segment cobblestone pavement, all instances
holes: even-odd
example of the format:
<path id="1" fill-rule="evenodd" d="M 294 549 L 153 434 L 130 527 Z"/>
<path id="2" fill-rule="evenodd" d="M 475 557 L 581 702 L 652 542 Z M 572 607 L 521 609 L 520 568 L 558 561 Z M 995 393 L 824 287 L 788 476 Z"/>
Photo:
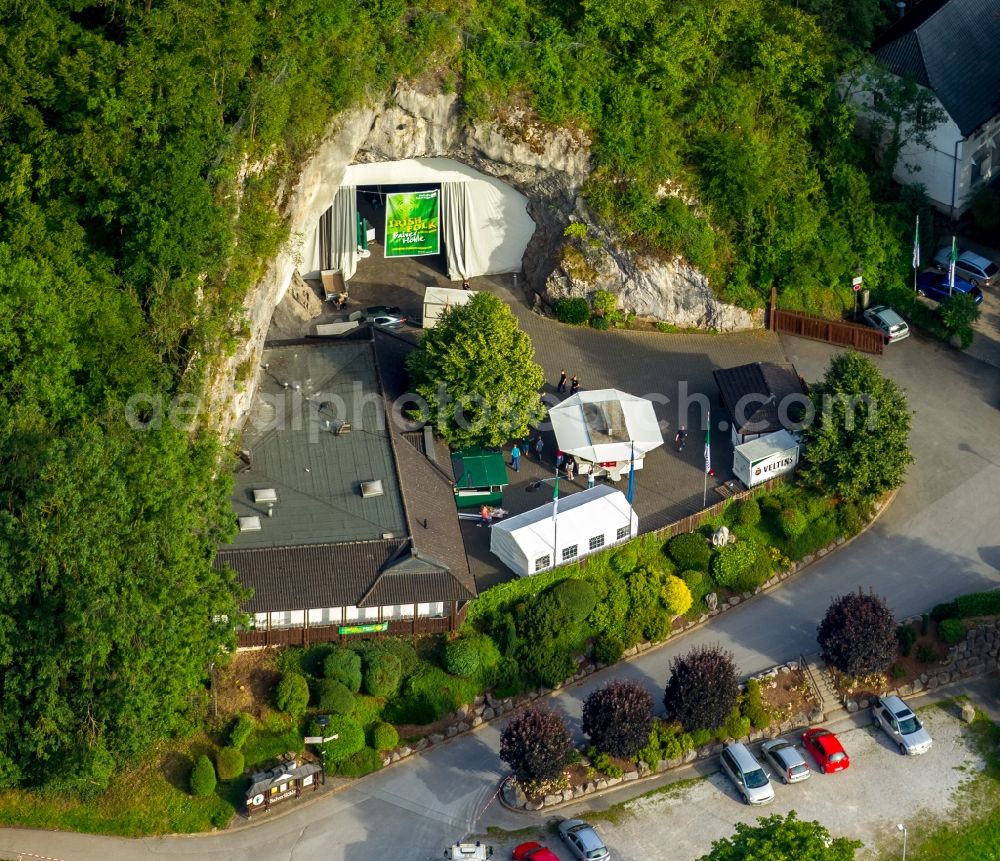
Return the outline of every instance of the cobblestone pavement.
<path id="1" fill-rule="evenodd" d="M 770 332 L 758 331 L 726 335 L 683 335 L 646 331 L 597 331 L 587 328 L 566 326 L 532 311 L 513 275 L 472 278 L 471 289 L 490 291 L 508 303 L 535 347 L 536 359 L 547 374 L 544 394 L 556 401 L 556 384 L 561 367 L 580 378 L 581 389 L 614 388 L 653 399 L 666 444 L 647 455 L 643 469 L 636 473 L 635 506 L 643 533 L 700 510 L 705 496 L 703 409 L 712 409 L 712 464 L 716 475 L 708 480 L 707 503 L 719 501 L 712 488 L 732 478 L 732 454 L 727 413 L 720 407 L 712 370 L 757 361 L 786 361 L 780 340 Z M 362 261 L 351 285 L 351 308 L 382 304 L 398 305 L 410 320 L 420 321 L 423 293 L 427 286 L 459 286 L 447 280 L 437 258 L 385 261 L 379 247 L 373 247 L 371 258 Z M 520 473 L 509 472 L 512 482 L 504 494 L 504 507 L 515 514 L 538 506 L 552 497 L 546 486 L 535 492 L 526 491 L 531 480 L 554 475 L 556 444 L 551 430 L 543 429 L 545 444 L 542 464 L 533 457 L 522 459 Z M 467 549 L 480 589 L 510 577 L 489 552 L 489 531 L 470 522 L 462 525 Z M 685 451 L 677 453 L 672 441 L 678 425 L 685 424 L 690 431 Z M 560 481 L 561 496 L 583 489 L 587 484 L 577 478 L 575 485 Z M 419 331 L 408 327 L 398 334 L 415 340 Z M 618 484 L 625 491 L 626 478 Z"/>

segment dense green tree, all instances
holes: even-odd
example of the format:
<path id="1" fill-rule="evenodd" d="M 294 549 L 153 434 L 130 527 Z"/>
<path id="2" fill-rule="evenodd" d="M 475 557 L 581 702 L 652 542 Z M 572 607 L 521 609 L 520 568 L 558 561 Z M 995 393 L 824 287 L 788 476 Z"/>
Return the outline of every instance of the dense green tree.
<path id="1" fill-rule="evenodd" d="M 305 713 L 310 697 L 308 682 L 302 674 L 293 672 L 286 672 L 279 682 L 275 692 L 275 704 L 278 709 L 296 717 L 300 717 Z"/>
<path id="2" fill-rule="evenodd" d="M 214 766 L 208 756 L 203 754 L 197 758 L 190 774 L 190 787 L 193 795 L 204 797 L 212 794 L 216 788 L 217 780 Z"/>
<path id="3" fill-rule="evenodd" d="M 526 436 L 530 424 L 537 423 L 545 414 L 538 393 L 545 379 L 542 370 L 534 361 L 534 350 L 527 335 L 519 329 L 516 318 L 503 301 L 489 293 L 481 292 L 467 304 L 451 308 L 435 326 L 422 336 L 417 348 L 406 359 L 415 390 L 426 402 L 428 411 L 424 416 L 454 449 L 476 444 L 499 446 L 511 438 Z"/>
<path id="4" fill-rule="evenodd" d="M 873 361 L 852 351 L 834 357 L 822 381 L 810 388 L 810 396 L 816 416 L 804 427 L 804 454 L 806 462 L 800 473 L 805 481 L 850 501 L 870 500 L 902 485 L 907 466 L 913 461 L 908 445 L 911 416 L 904 393 L 895 382 L 882 376 Z"/>
<path id="5" fill-rule="evenodd" d="M 735 836 L 715 841 L 710 852 L 702 857 L 698 861 L 778 861 L 782 859 L 808 859 L 812 861 L 853 861 L 856 852 L 862 845 L 861 841 L 841 837 L 832 838 L 825 827 L 814 821 L 798 821 L 795 811 L 784 817 L 778 814 L 758 819 L 757 824 L 737 823 Z"/>

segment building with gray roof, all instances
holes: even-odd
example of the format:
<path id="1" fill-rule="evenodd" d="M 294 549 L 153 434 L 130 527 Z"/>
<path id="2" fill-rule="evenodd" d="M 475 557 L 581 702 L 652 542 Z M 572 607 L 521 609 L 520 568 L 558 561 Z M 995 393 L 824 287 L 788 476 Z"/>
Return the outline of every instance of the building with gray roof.
<path id="1" fill-rule="evenodd" d="M 872 52 L 877 61 L 898 78 L 911 80 L 932 93 L 946 117 L 931 133 L 928 147 L 912 141 L 905 145 L 896 167 L 895 178 L 902 183 L 922 182 L 935 205 L 954 217 L 968 206 L 975 192 L 1000 172 L 1000 6 L 996 0 L 925 0 L 915 4 L 877 39 Z M 858 102 L 870 106 L 874 94 L 868 91 Z"/>
<path id="2" fill-rule="evenodd" d="M 232 500 L 240 531 L 218 552 L 217 565 L 229 565 L 252 594 L 242 605 L 253 621 L 253 629 L 239 633 L 242 646 L 333 640 L 358 627 L 398 634 L 453 630 L 476 591 L 464 549 L 454 501 L 450 463 L 428 431 L 402 432 L 392 421 L 382 387 L 375 347 L 371 340 L 324 341 L 312 340 L 267 343 L 262 357 L 260 384 L 242 434 Z"/>

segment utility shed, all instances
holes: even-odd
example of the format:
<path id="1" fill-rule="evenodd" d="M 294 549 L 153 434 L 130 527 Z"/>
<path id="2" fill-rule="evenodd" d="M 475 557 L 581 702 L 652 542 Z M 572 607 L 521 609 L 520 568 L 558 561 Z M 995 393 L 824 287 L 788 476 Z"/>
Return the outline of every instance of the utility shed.
<path id="1" fill-rule="evenodd" d="M 637 535 L 638 519 L 624 494 L 606 485 L 599 485 L 493 524 L 491 531 L 491 551 L 520 576 L 529 576 L 557 565 L 567 563 Z"/>
<path id="2" fill-rule="evenodd" d="M 426 329 L 433 328 L 441 317 L 452 308 L 467 304 L 478 291 L 430 286 L 426 288 L 423 307 L 422 328 Z"/>
<path id="3" fill-rule="evenodd" d="M 477 447 L 462 450 L 452 455 L 453 468 L 456 479 L 454 488 L 456 505 L 459 509 L 485 505 L 501 505 L 503 489 L 508 483 L 506 463 L 502 452 L 485 450 Z"/>

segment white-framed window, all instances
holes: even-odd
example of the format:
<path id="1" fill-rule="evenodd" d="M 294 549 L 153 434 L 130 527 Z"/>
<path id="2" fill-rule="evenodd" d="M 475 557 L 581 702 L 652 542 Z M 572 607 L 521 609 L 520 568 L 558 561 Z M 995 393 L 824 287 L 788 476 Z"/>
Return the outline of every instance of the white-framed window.
<path id="1" fill-rule="evenodd" d="M 278 611 L 270 613 L 270 623 L 272 628 L 286 628 L 291 626 L 292 622 L 292 611 Z"/>
<path id="2" fill-rule="evenodd" d="M 616 536 L 616 540 L 620 541 L 630 537 L 631 531 L 630 525 L 621 527 L 617 531 Z"/>
<path id="3" fill-rule="evenodd" d="M 605 542 L 605 538 L 603 534 L 591 537 L 589 540 L 589 550 L 593 551 L 598 549 L 603 546 Z"/>
<path id="4" fill-rule="evenodd" d="M 379 617 L 379 607 L 359 608 L 359 619 L 366 622 L 378 621 Z"/>
<path id="5" fill-rule="evenodd" d="M 305 623 L 305 610 L 294 610 L 290 612 L 290 626 L 303 626 Z"/>
<path id="6" fill-rule="evenodd" d="M 359 609 L 355 606 L 350 606 L 345 608 L 345 621 L 349 623 L 357 621 L 359 618 Z"/>
<path id="7" fill-rule="evenodd" d="M 251 621 L 251 628 L 263 630 L 267 628 L 268 622 L 268 613 L 255 613 Z"/>
<path id="8" fill-rule="evenodd" d="M 335 624 L 339 624 L 341 617 L 341 608 L 316 608 L 308 610 L 308 620 L 310 625 L 323 626 Z"/>
<path id="9" fill-rule="evenodd" d="M 535 573 L 546 569 L 551 566 L 551 556 L 547 554 L 539 557 L 535 560 Z"/>
<path id="10" fill-rule="evenodd" d="M 428 605 L 428 617 L 441 617 L 445 615 L 445 606 L 444 602 L 430 602 Z"/>
<path id="11" fill-rule="evenodd" d="M 400 618 L 407 619 L 412 619 L 415 615 L 415 605 L 411 604 L 400 605 Z"/>
<path id="12" fill-rule="evenodd" d="M 398 619 L 402 618 L 401 605 L 390 605 L 382 607 L 382 620 L 388 620 Z"/>
<path id="13" fill-rule="evenodd" d="M 562 549 L 561 556 L 562 554 L 562 560 L 565 561 L 577 557 L 578 553 L 578 546 L 575 544 Z"/>

